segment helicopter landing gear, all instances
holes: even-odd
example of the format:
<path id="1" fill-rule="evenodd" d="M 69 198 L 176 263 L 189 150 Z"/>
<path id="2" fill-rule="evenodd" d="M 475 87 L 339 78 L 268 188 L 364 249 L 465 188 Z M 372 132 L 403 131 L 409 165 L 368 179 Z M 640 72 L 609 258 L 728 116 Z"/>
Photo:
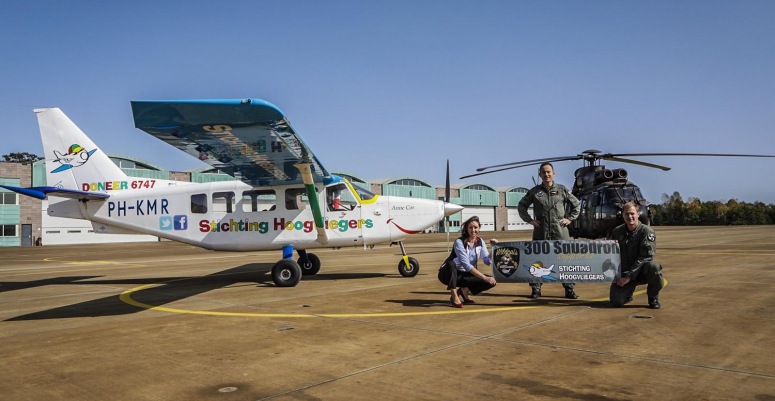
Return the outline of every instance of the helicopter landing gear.
<path id="1" fill-rule="evenodd" d="M 402 260 L 398 264 L 398 270 L 402 277 L 413 277 L 417 275 L 419 271 L 419 262 L 414 258 L 407 255 L 406 251 L 402 241 L 398 241 L 403 256 Z"/>
<path id="2" fill-rule="evenodd" d="M 320 269 L 321 265 L 320 259 L 315 254 L 311 253 L 307 253 L 306 250 L 299 249 L 297 252 L 299 256 L 297 261 L 301 268 L 302 275 L 314 275 L 318 273 Z"/>

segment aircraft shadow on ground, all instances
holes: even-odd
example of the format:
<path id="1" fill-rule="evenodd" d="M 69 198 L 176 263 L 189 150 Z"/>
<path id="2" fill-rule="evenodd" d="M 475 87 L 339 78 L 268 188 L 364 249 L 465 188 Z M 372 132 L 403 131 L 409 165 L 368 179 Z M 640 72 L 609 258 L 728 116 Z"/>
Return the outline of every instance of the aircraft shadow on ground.
<path id="1" fill-rule="evenodd" d="M 132 285 L 139 286 L 153 284 L 158 284 L 151 287 L 137 290 L 131 293 L 132 300 L 146 305 L 161 306 L 225 287 L 245 284 L 270 287 L 275 287 L 271 277 L 272 263 L 255 263 L 240 266 L 203 276 L 189 277 L 167 277 L 106 280 L 93 280 L 102 276 L 71 276 L 24 282 L 0 282 L 0 292 L 20 290 L 50 285 Z M 19 316 L 7 319 L 5 321 L 19 321 L 87 317 L 115 316 L 140 312 L 147 309 L 126 303 L 120 299 L 120 293 L 106 297 Z M 302 281 L 321 281 L 351 279 L 363 279 L 393 277 L 382 273 L 329 273 L 321 272 L 316 275 L 303 277 Z M 397 273 L 395 277 L 402 278 Z"/>

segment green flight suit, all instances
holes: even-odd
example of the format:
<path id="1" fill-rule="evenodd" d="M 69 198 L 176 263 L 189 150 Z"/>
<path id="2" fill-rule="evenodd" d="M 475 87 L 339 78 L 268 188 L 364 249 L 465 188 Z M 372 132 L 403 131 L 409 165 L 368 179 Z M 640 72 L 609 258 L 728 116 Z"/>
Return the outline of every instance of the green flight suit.
<path id="1" fill-rule="evenodd" d="M 621 277 L 629 277 L 631 282 L 620 288 L 615 282 L 611 284 L 610 295 L 610 300 L 613 305 L 619 307 L 628 302 L 634 292 L 636 286 L 640 284 L 647 284 L 647 298 L 658 299 L 659 293 L 663 286 L 662 266 L 652 259 L 656 252 L 656 237 L 652 228 L 640 222 L 634 231 L 630 232 L 625 224 L 616 227 L 611 233 L 608 239 L 616 240 L 620 245 L 621 267 Z"/>
<path id="2" fill-rule="evenodd" d="M 541 226 L 533 228 L 533 240 L 571 240 L 568 228 L 560 225 L 560 220 L 566 218 L 571 221 L 575 220 L 580 214 L 580 207 L 578 199 L 564 186 L 558 183 L 554 183 L 547 191 L 543 184 L 539 184 L 528 191 L 518 204 L 518 211 L 521 219 L 528 223 L 533 220 L 538 220 Z M 566 289 L 574 289 L 574 283 L 562 283 Z M 535 219 L 528 214 L 528 209 L 532 203 Z M 531 283 L 531 288 L 541 289 L 541 283 Z M 566 203 L 570 210 L 566 211 Z"/>

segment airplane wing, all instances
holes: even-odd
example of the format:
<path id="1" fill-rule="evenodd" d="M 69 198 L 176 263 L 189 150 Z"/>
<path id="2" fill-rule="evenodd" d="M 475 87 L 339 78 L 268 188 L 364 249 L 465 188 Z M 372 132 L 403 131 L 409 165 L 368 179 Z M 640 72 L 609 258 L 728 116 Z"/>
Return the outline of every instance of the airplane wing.
<path id="1" fill-rule="evenodd" d="M 66 198 L 82 200 L 105 200 L 111 196 L 107 194 L 98 192 L 88 192 L 54 187 L 50 186 L 45 186 L 25 188 L 4 185 L 0 185 L 0 187 L 25 195 L 33 197 L 41 200 L 46 199 L 49 194 Z"/>
<path id="2" fill-rule="evenodd" d="M 302 139 L 293 129 L 282 111 L 271 103 L 258 99 L 234 99 L 230 100 L 136 101 L 131 102 L 136 127 L 189 154 L 251 185 L 264 185 L 285 184 L 302 181 L 299 170 L 294 165 L 298 163 L 309 163 L 314 182 L 319 182 L 330 175 L 314 155 Z"/>

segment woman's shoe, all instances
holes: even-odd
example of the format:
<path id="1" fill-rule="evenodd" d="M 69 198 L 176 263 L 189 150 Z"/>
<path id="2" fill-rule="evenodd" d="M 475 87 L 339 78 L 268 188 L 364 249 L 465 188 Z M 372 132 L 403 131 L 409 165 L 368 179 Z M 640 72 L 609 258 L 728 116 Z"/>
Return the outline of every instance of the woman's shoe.
<path id="1" fill-rule="evenodd" d="M 459 289 L 457 290 L 459 298 L 462 300 L 464 304 L 473 304 L 476 302 L 465 295 L 463 290 L 461 289 Z"/>
<path id="2" fill-rule="evenodd" d="M 451 306 L 454 308 L 463 308 L 463 303 L 455 303 L 454 300 L 454 296 L 451 296 L 450 299 Z"/>

